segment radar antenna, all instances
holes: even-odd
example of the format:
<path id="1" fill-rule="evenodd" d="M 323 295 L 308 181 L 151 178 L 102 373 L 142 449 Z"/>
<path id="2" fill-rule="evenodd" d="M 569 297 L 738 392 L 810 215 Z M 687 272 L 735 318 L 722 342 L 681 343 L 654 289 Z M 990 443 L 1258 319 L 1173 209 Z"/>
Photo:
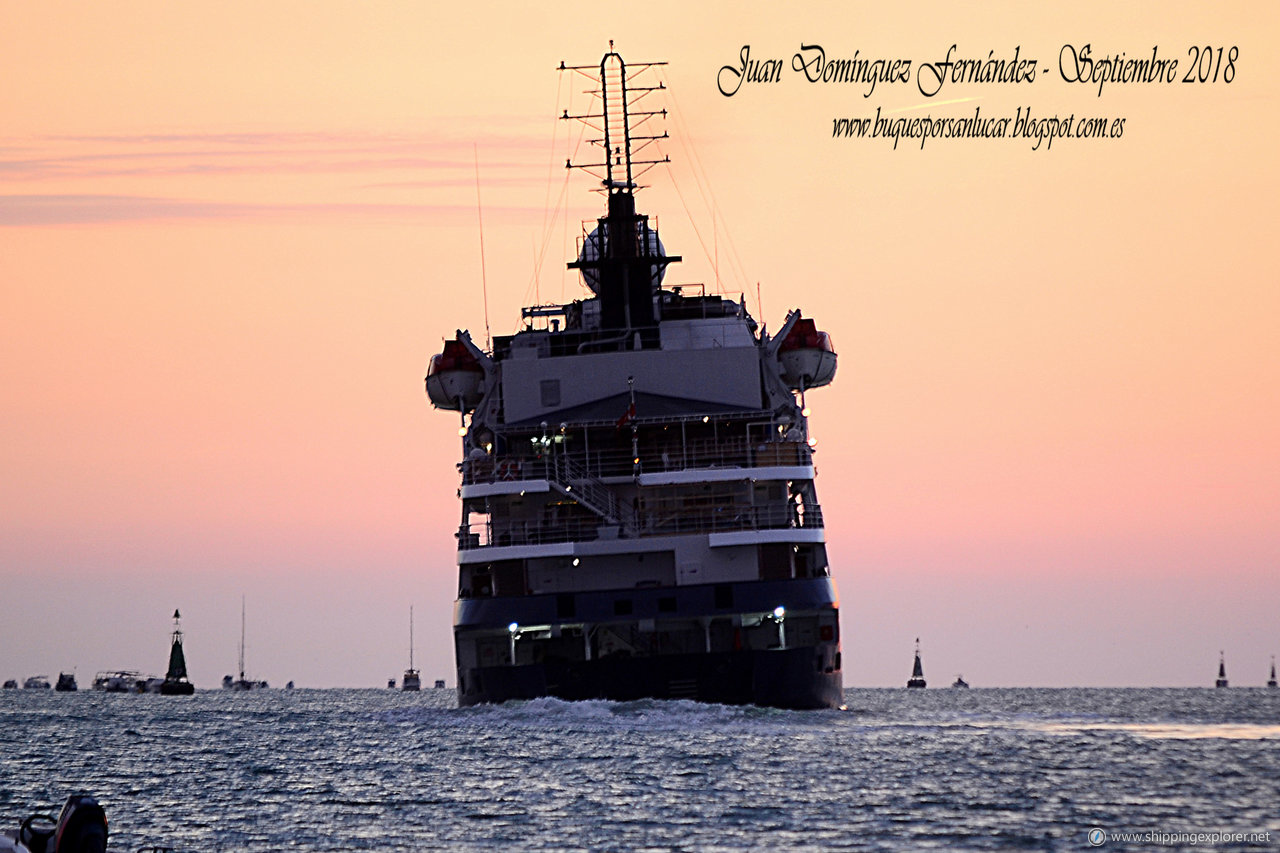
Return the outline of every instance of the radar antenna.
<path id="1" fill-rule="evenodd" d="M 562 61 L 559 70 L 577 72 L 597 83 L 600 88 L 587 91 L 599 97 L 601 105 L 600 111 L 574 115 L 565 110 L 560 119 L 579 121 L 602 135 L 587 141 L 603 149 L 603 162 L 576 163 L 566 159 L 566 169 L 581 169 L 598 178 L 602 184 L 602 191 L 633 191 L 639 188 L 634 181 L 655 165 L 671 162 L 665 155 L 658 159 L 636 159 L 655 140 L 670 138 L 665 130 L 660 134 L 636 134 L 646 123 L 659 116 L 665 121 L 667 112 L 665 108 L 657 110 L 636 110 L 634 105 L 651 92 L 665 90 L 665 85 L 660 81 L 651 86 L 638 86 L 628 80 L 651 68 L 668 64 L 664 62 L 637 63 L 628 67 L 614 49 L 610 39 L 610 50 L 603 57 L 598 66 L 568 66 Z"/>

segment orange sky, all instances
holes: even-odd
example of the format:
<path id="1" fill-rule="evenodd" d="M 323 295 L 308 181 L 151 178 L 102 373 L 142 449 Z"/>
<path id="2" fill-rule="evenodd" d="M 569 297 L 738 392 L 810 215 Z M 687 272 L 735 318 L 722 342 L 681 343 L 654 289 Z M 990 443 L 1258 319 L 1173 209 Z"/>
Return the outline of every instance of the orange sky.
<path id="1" fill-rule="evenodd" d="M 405 668 L 408 604 L 417 612 L 418 662 L 427 678 L 453 678 L 449 624 L 454 585 L 456 423 L 428 406 L 420 385 L 427 358 L 456 327 L 484 336 L 475 183 L 479 157 L 491 328 L 512 332 L 522 304 L 581 295 L 565 269 L 580 220 L 598 215 L 588 178 L 562 170 L 574 138 L 553 116 L 583 103 L 584 82 L 557 75 L 558 62 L 596 63 L 612 37 L 627 61 L 667 60 L 671 169 L 651 172 L 639 205 L 658 217 L 667 249 L 686 258 L 668 281 L 720 281 L 773 328 L 797 305 L 833 334 L 843 365 L 834 385 L 810 396 L 833 570 L 842 596 L 847 686 L 899 685 L 918 634 L 935 684 L 962 672 L 975 685 L 1208 685 L 1223 648 L 1234 683 L 1262 683 L 1269 654 L 1280 653 L 1280 404 L 1277 119 L 1276 9 L 1269 4 L 1072 4 L 1031 17 L 1026 3 L 916 6 L 652 3 L 638 22 L 611 8 L 505 5 L 477 14 L 424 3 L 6 4 L 0 16 L 0 376 L 4 388 L 0 468 L 0 677 L 113 668 L 162 669 L 171 608 L 183 608 L 193 680 L 207 687 L 235 668 L 239 596 L 248 596 L 251 675 L 310 686 L 376 685 Z M 862 90 L 806 83 L 789 65 L 801 43 L 821 43 L 829 55 L 941 60 L 952 43 L 961 57 L 1036 57 L 1041 75 L 1029 86 L 959 85 L 931 100 L 909 85 Z M 1011 140 L 903 141 L 831 139 L 833 117 L 1012 115 L 1020 107 L 1037 115 L 1124 117 L 1122 139 L 1057 140 L 1049 151 Z M 1184 72 L 1192 44 L 1240 48 L 1231 84 L 1081 87 L 1056 71 L 1063 44 L 1137 58 L 1156 46 Z M 749 43 L 753 56 L 784 59 L 784 80 L 720 96 L 715 75 Z"/>

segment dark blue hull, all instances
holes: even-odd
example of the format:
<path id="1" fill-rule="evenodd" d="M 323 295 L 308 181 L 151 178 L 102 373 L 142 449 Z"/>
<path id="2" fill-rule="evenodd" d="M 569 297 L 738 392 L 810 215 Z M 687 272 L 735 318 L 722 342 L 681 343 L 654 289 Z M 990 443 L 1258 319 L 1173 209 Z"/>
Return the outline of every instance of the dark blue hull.
<path id="1" fill-rule="evenodd" d="M 838 708 L 842 703 L 842 673 L 818 671 L 814 660 L 821 654 L 813 647 L 782 650 L 752 651 L 641 658 L 613 657 L 598 661 L 548 662 L 516 666 L 479 667 L 459 672 L 459 703 L 469 705 L 551 696 L 571 701 L 598 699 L 629 701 L 645 698 L 680 699 L 735 705 L 749 704 L 790 709 Z"/>
<path id="2" fill-rule="evenodd" d="M 551 696 L 571 701 L 597 699 L 628 701 L 645 698 L 684 699 L 723 704 L 747 704 L 794 709 L 839 708 L 843 701 L 835 590 L 828 577 L 645 590 L 575 593 L 570 601 L 561 595 L 459 600 L 455 613 L 455 639 L 458 649 L 458 695 L 461 706 Z M 629 613 L 646 625 L 652 645 L 607 653 L 591 646 L 589 625 L 615 630 L 632 622 L 618 620 L 614 605 L 620 595 L 627 595 Z M 705 650 L 674 650 L 661 645 L 664 626 L 693 620 L 707 625 Z M 558 626 L 554 638 L 544 630 L 543 646 L 517 632 L 518 641 L 496 646 L 495 634 L 512 626 Z M 750 629 L 751 617 L 772 612 L 778 604 L 785 606 L 793 643 L 767 616 Z M 467 645 L 487 637 L 491 645 L 488 658 L 477 658 L 464 652 Z"/>

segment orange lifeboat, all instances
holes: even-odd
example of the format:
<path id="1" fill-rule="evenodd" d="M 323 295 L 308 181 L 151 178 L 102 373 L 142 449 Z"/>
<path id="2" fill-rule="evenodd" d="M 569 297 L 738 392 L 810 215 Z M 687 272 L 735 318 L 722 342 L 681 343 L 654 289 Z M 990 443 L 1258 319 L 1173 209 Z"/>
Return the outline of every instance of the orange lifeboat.
<path id="1" fill-rule="evenodd" d="M 778 358 L 782 368 L 782 379 L 790 388 L 801 390 L 825 386 L 833 380 L 837 367 L 837 355 L 833 348 L 828 334 L 817 329 L 813 319 L 798 318 L 778 348 Z"/>
<path id="2" fill-rule="evenodd" d="M 460 339 L 445 341 L 443 351 L 431 358 L 425 382 L 427 394 L 432 404 L 438 408 L 465 412 L 474 409 L 481 399 L 484 369 L 476 357 Z"/>

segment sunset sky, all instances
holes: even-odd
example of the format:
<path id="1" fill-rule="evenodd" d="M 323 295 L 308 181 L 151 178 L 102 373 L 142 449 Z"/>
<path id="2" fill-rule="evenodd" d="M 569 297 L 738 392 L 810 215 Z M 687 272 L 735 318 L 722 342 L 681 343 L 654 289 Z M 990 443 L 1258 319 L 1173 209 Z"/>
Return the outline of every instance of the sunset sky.
<path id="1" fill-rule="evenodd" d="M 601 210 L 588 176 L 564 171 L 579 131 L 554 116 L 586 107 L 587 80 L 557 73 L 558 64 L 597 64 L 612 38 L 628 63 L 663 59 L 670 167 L 648 173 L 638 206 L 657 217 L 666 249 L 685 258 L 666 281 L 719 283 L 773 330 L 795 306 L 832 334 L 842 365 L 834 385 L 810 394 L 829 553 L 841 600 L 846 686 L 902 686 L 919 635 L 930 682 L 941 687 L 961 672 L 975 686 L 1210 686 L 1223 649 L 1233 685 L 1261 685 L 1280 641 L 1280 168 L 1277 163 L 1280 7 L 1271 3 L 885 4 L 473 4 L 322 2 L 4 3 L 0 16 L 0 679 L 75 670 L 83 688 L 102 669 L 164 670 L 172 609 L 181 608 L 193 682 L 207 688 L 236 669 L 241 596 L 248 602 L 248 675 L 308 687 L 380 685 L 406 668 L 411 603 L 423 680 L 454 679 L 450 618 L 455 589 L 457 417 L 431 409 L 421 388 L 427 360 L 458 327 L 485 338 L 477 174 L 491 332 L 514 332 L 522 305 L 584 295 L 567 262 L 582 224 Z M 1050 117 L 1125 119 L 1121 138 L 1018 139 L 832 139 L 833 119 L 876 115 L 895 118 Z M 912 59 L 910 84 L 812 84 L 791 68 L 801 44 L 821 44 L 830 58 Z M 1037 59 L 1034 83 L 949 84 L 931 99 L 914 84 L 918 64 L 940 62 L 955 43 L 955 58 Z M 1176 83 L 1066 83 L 1058 68 L 1065 44 L 1105 57 L 1177 59 Z M 747 44 L 753 58 L 782 60 L 782 80 L 721 95 L 716 80 Z M 1231 82 L 1183 83 L 1193 48 L 1238 48 Z"/>

